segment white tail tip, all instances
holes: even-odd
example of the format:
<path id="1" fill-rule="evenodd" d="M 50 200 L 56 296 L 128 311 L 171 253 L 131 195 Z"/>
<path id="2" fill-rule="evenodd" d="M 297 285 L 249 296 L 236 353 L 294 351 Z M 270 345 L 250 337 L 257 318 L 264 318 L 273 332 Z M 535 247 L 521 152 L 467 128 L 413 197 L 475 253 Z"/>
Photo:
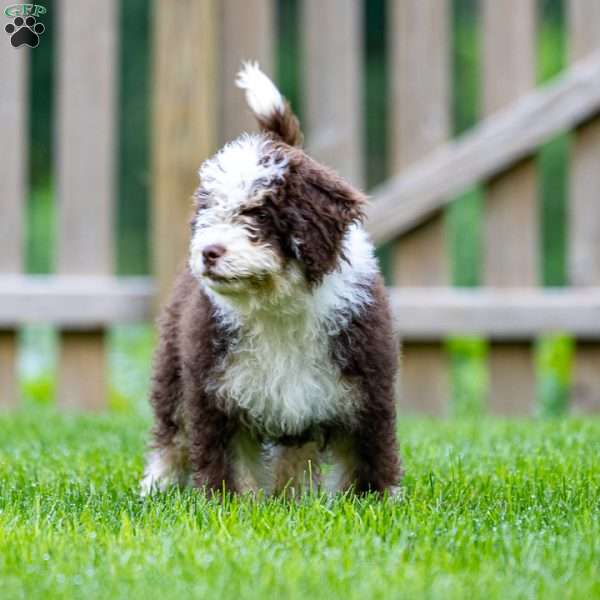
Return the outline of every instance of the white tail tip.
<path id="1" fill-rule="evenodd" d="M 257 62 L 245 62 L 238 74 L 236 80 L 236 85 L 241 89 L 245 90 L 246 100 L 250 108 L 257 117 L 266 120 L 274 113 L 283 113 L 285 108 L 283 97 L 269 77 L 262 72 Z"/>

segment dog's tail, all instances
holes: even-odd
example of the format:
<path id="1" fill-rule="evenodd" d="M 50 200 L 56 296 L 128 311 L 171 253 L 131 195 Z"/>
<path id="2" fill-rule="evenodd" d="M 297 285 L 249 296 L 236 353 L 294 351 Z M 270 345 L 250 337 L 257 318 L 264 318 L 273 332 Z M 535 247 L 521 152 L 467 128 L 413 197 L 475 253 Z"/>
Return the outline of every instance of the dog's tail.
<path id="1" fill-rule="evenodd" d="M 260 69 L 257 63 L 248 62 L 243 64 L 242 68 L 238 74 L 236 81 L 237 86 L 245 91 L 246 101 L 256 118 L 262 130 L 273 134 L 281 139 L 286 143 L 293 146 L 301 146 L 303 137 L 299 122 L 286 99 L 282 95 L 274 84 Z"/>

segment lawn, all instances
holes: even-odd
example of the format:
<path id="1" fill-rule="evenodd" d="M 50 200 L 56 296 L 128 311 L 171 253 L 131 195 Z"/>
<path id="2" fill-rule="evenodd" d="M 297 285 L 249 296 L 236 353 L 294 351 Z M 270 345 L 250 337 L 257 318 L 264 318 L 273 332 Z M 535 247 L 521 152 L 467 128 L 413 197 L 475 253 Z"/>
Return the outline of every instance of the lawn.
<path id="1" fill-rule="evenodd" d="M 259 502 L 246 498 L 217 503 L 187 489 L 143 500 L 136 495 L 148 423 L 144 417 L 121 415 L 65 417 L 40 408 L 0 418 L 0 597 L 5 600 L 16 598 L 237 598 L 444 598 L 503 598 L 600 598 L 600 420 L 555 420 L 510 422 L 405 420 L 399 430 L 406 470 L 404 500 L 309 497 L 296 504 L 275 500 Z"/>

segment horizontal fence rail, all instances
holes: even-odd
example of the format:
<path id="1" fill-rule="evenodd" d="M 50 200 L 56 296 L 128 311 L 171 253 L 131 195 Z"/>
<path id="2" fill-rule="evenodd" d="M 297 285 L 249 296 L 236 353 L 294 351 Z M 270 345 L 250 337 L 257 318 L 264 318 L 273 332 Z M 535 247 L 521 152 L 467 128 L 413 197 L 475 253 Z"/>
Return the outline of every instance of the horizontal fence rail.
<path id="1" fill-rule="evenodd" d="M 496 340 L 527 340 L 544 335 L 566 333 L 583 340 L 600 340 L 600 287 L 583 289 L 487 288 L 474 289 L 446 288 L 393 288 L 389 290 L 394 317 L 395 330 L 403 339 L 429 341 L 455 336 L 474 335 Z"/>
<path id="2" fill-rule="evenodd" d="M 0 276 L 0 329 L 36 323 L 47 323 L 64 329 L 95 330 L 118 324 L 146 321 L 151 320 L 155 289 L 152 279 L 144 277 L 119 278 L 100 276 Z"/>

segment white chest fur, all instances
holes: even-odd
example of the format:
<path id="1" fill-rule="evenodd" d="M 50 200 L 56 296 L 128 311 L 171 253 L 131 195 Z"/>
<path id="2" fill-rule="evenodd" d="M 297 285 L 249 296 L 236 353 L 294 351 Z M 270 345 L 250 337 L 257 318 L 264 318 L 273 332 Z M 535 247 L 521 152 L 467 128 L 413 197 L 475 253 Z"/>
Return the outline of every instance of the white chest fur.
<path id="1" fill-rule="evenodd" d="M 254 421 L 274 436 L 299 434 L 312 425 L 335 419 L 351 419 L 356 403 L 356 393 L 350 384 L 342 379 L 339 369 L 332 359 L 330 353 L 330 343 L 326 333 L 318 328 L 314 328 L 299 319 L 297 323 L 288 323 L 285 327 L 270 323 L 268 328 L 255 325 L 252 331 L 244 331 L 227 356 L 221 368 L 216 390 L 219 398 L 229 410 L 236 408 L 242 409 Z"/>

